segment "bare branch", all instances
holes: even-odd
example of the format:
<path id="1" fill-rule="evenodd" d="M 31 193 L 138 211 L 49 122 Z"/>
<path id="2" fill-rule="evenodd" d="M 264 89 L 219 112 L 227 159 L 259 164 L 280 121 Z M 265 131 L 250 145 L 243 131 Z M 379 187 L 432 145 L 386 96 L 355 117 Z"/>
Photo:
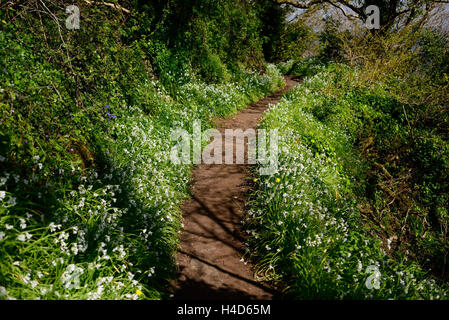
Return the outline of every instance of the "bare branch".
<path id="1" fill-rule="evenodd" d="M 285 4 L 290 5 L 296 8 L 303 9 L 309 9 L 314 6 L 320 4 L 329 4 L 335 7 L 341 11 L 347 19 L 352 19 L 356 18 L 360 19 L 364 14 L 362 8 L 357 7 L 353 5 L 348 1 L 344 0 L 314 0 L 306 1 L 300 0 L 302 1 L 288 0 L 275 0 L 279 4 Z M 343 6 L 348 8 L 357 14 L 358 16 L 347 13 L 345 9 L 338 4 L 344 5 Z"/>
<path id="2" fill-rule="evenodd" d="M 84 0 L 86 3 L 90 5 L 95 4 L 100 4 L 108 6 L 122 11 L 129 14 L 131 11 L 117 4 L 105 2 L 93 1 L 88 0 Z"/>
<path id="3" fill-rule="evenodd" d="M 357 7 L 353 5 L 348 1 L 344 0 L 337 0 L 338 3 L 340 3 L 346 7 L 350 9 L 354 12 L 358 14 L 359 16 L 363 17 L 364 15 L 363 8 L 361 7 Z"/>
<path id="4" fill-rule="evenodd" d="M 340 10 L 344 16 L 350 20 L 361 19 L 361 18 L 359 15 L 355 15 L 347 13 L 341 6 L 336 3 L 332 1 L 328 1 L 328 3 L 332 5 L 334 7 Z"/>
<path id="5" fill-rule="evenodd" d="M 308 9 L 315 5 L 320 4 L 326 3 L 328 1 L 326 0 L 312 0 L 308 2 L 299 2 L 292 0 L 277 0 L 275 1 L 279 4 L 287 4 L 292 6 L 296 8 L 303 9 Z"/>

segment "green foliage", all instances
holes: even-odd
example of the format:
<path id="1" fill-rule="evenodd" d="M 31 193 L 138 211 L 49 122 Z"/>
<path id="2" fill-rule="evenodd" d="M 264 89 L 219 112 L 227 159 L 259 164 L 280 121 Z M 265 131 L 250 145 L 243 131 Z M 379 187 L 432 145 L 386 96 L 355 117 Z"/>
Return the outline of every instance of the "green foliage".
<path id="1" fill-rule="evenodd" d="M 339 34 L 340 22 L 330 16 L 329 16 L 324 19 L 325 27 L 323 31 L 319 35 L 319 40 L 321 44 L 321 53 L 319 54 L 320 58 L 336 62 L 343 62 L 343 42 Z"/>
<path id="2" fill-rule="evenodd" d="M 443 76 L 449 74 L 449 42 L 447 38 L 442 35 L 432 31 L 425 29 L 418 40 L 417 45 L 419 49 L 419 57 L 420 71 L 432 76 L 432 80 L 441 85 L 442 86 L 445 80 L 447 85 L 447 79 Z"/>
<path id="3" fill-rule="evenodd" d="M 262 74 L 248 70 L 250 58 L 228 65 L 224 64 L 229 38 L 222 38 L 219 48 L 210 49 L 207 63 L 189 55 L 195 48 L 168 43 L 170 27 L 150 10 L 158 7 L 165 17 L 174 13 L 162 3 L 154 2 L 150 5 L 136 4 L 132 16 L 125 16 L 119 10 L 101 5 L 80 3 L 82 18 L 79 30 L 67 30 L 63 24 L 58 26 L 51 13 L 63 21 L 66 17 L 63 1 L 43 6 L 41 2 L 1 8 L 2 28 L 0 35 L 0 67 L 2 71 L 0 114 L 0 248 L 2 259 L 0 266 L 0 299 L 167 299 L 166 287 L 175 270 L 175 257 L 181 225 L 180 204 L 188 194 L 190 167 L 172 164 L 169 153 L 175 142 L 170 139 L 171 129 L 179 127 L 189 129 L 194 120 L 202 120 L 203 127 L 211 127 L 214 116 L 227 116 L 283 84 L 282 75 L 271 65 L 264 67 L 268 73 Z M 257 35 L 243 30 L 239 40 L 258 44 Z M 209 43 L 217 43 L 213 39 L 216 17 L 206 34 Z M 201 78 L 207 78 L 219 83 L 207 84 Z"/>
<path id="4" fill-rule="evenodd" d="M 331 64 L 319 73 L 308 78 L 298 87 L 287 93 L 283 99 L 265 115 L 262 126 L 267 129 L 278 128 L 281 134 L 279 168 L 275 175 L 258 177 L 256 190 L 251 197 L 251 208 L 246 218 L 250 235 L 250 248 L 247 253 L 256 263 L 259 276 L 284 284 L 286 297 L 308 299 L 362 298 L 385 299 L 439 299 L 448 297 L 448 288 L 441 276 L 444 272 L 444 252 L 447 248 L 447 168 L 449 161 L 445 136 L 423 126 L 411 136 L 409 122 L 420 116 L 409 107 L 399 102 L 381 85 L 366 87 L 359 84 L 360 71 L 343 65 Z M 365 285 L 376 277 L 380 280 L 378 289 Z M 380 272 L 371 272 L 373 267 Z"/>
<path id="5" fill-rule="evenodd" d="M 282 35 L 280 37 L 280 43 L 277 49 L 277 59 L 285 61 L 290 59 L 295 60 L 301 60 L 306 51 L 311 49 L 313 43 L 316 39 L 316 35 L 312 32 L 312 28 L 306 25 L 301 19 L 297 19 L 297 20 L 286 25 Z"/>
<path id="6" fill-rule="evenodd" d="M 320 59 L 313 57 L 311 58 L 297 61 L 293 60 L 289 69 L 282 70 L 286 74 L 291 74 L 301 78 L 310 77 L 322 71 L 325 65 Z"/>
<path id="7" fill-rule="evenodd" d="M 285 31 L 287 25 L 285 20 L 287 12 L 287 8 L 283 8 L 273 1 L 269 0 L 256 0 L 255 5 L 257 12 L 257 14 L 261 22 L 261 37 L 263 40 L 263 50 L 265 59 L 272 62 L 278 60 L 281 55 L 280 48 L 282 44 L 282 37 Z"/>
<path id="8" fill-rule="evenodd" d="M 167 49 L 177 57 L 189 57 L 192 66 L 205 81 L 212 82 L 227 82 L 230 76 L 227 69 L 239 63 L 243 64 L 245 67 L 262 71 L 264 66 L 264 61 L 262 51 L 262 42 L 259 32 L 260 22 L 255 8 L 246 0 L 233 1 L 199 0 L 178 0 L 168 3 L 161 1 L 153 1 L 148 4 L 142 5 L 141 9 L 148 14 L 134 18 L 133 36 L 144 33 L 147 28 L 152 28 L 152 41 L 159 44 L 151 50 L 152 63 L 158 66 L 157 57 L 160 51 L 160 45 Z M 150 22 L 147 21 L 147 15 L 155 16 Z M 158 73 L 166 70 L 158 70 Z"/>

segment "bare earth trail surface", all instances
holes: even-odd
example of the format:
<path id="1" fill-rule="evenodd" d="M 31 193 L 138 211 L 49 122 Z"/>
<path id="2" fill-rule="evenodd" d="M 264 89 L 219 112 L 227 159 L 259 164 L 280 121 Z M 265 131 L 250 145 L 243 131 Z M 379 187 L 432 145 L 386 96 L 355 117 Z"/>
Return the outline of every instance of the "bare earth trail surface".
<path id="1" fill-rule="evenodd" d="M 174 284 L 174 299 L 273 299 L 276 293 L 272 288 L 255 280 L 251 265 L 241 261 L 244 250 L 245 235 L 241 222 L 247 193 L 250 189 L 250 184 L 248 180 L 248 164 L 224 164 L 224 151 L 223 154 L 223 164 L 201 164 L 193 169 L 193 181 L 191 189 L 192 198 L 185 202 L 182 207 L 184 222 L 184 229 L 181 235 L 181 246 L 177 255 L 179 267 L 178 277 Z M 278 103 L 282 95 L 298 83 L 290 77 L 286 77 L 284 88 L 265 98 L 251 105 L 231 118 L 219 119 L 216 124 L 224 138 L 224 129 L 256 129 L 263 113 L 269 105 Z"/>

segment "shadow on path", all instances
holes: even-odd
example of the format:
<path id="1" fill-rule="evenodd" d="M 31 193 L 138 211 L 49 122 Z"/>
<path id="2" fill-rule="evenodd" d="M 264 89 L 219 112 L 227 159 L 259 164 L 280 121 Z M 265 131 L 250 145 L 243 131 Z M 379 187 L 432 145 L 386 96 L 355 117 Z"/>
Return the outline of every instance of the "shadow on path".
<path id="1" fill-rule="evenodd" d="M 260 300 L 273 299 L 277 297 L 276 290 L 268 285 L 255 280 L 252 266 L 241 259 L 245 251 L 246 236 L 241 223 L 247 195 L 250 189 L 250 185 L 247 181 L 248 171 L 248 165 L 212 165 L 200 164 L 193 171 L 193 183 L 191 188 L 192 198 L 183 204 L 184 229 L 181 235 L 181 247 L 178 253 L 177 258 L 179 267 L 177 280 L 173 283 L 174 299 L 185 299 L 219 300 L 228 299 L 256 299 Z M 219 120 L 217 126 L 219 130 L 240 128 L 244 130 L 248 128 L 256 128 L 263 113 L 270 104 L 276 104 L 284 93 L 298 83 L 286 77 L 286 86 L 272 95 L 253 104 L 233 117 Z"/>

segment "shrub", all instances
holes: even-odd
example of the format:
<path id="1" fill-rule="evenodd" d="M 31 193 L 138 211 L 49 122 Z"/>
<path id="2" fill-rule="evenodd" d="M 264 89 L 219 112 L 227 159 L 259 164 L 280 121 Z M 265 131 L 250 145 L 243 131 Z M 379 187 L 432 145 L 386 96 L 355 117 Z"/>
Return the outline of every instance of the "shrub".
<path id="1" fill-rule="evenodd" d="M 359 71 L 345 66 L 331 64 L 324 71 L 306 79 L 302 84 L 286 94 L 279 104 L 270 108 L 264 117 L 262 127 L 269 129 L 278 128 L 281 136 L 278 172 L 272 176 L 259 176 L 250 203 L 250 209 L 245 219 L 250 237 L 247 256 L 255 261 L 259 277 L 279 283 L 288 297 L 306 299 L 366 298 L 381 299 L 439 299 L 448 297 L 447 285 L 435 271 L 436 259 L 445 249 L 444 233 L 436 232 L 437 226 L 444 230 L 447 209 L 445 197 L 437 200 L 424 192 L 414 190 L 407 195 L 403 188 L 413 188 L 404 174 L 423 165 L 410 166 L 407 161 L 388 160 L 393 151 L 405 149 L 410 132 L 402 104 L 392 97 L 381 85 L 366 87 L 359 85 Z M 445 177 L 447 162 L 445 156 L 429 145 L 429 139 L 419 149 L 428 155 L 416 155 L 411 158 L 429 162 L 432 171 L 420 171 Z M 420 203 L 427 210 L 439 203 L 437 223 L 434 228 L 426 225 L 422 210 L 412 207 Z M 447 184 L 429 175 L 427 182 L 419 181 L 420 188 L 428 188 L 431 180 L 432 187 L 446 188 Z M 432 268 L 419 255 L 432 256 Z M 427 232 L 425 246 L 419 237 Z M 435 141 L 443 142 L 427 130 Z M 416 242 L 421 244 L 419 249 L 412 246 Z M 420 174 L 416 172 L 413 177 L 419 180 Z"/>
<path id="2" fill-rule="evenodd" d="M 39 3 L 29 3 L 0 9 L 3 21 L 0 36 L 0 67 L 3 71 L 0 108 L 0 248 L 2 259 L 0 266 L 0 299 L 159 299 L 168 297 L 166 287 L 175 270 L 175 256 L 181 224 L 180 203 L 188 194 L 190 166 L 176 166 L 168 160 L 174 142 L 169 139 L 173 127 L 189 128 L 195 119 L 203 120 L 203 126 L 211 126 L 211 118 L 228 115 L 279 86 L 283 79 L 273 66 L 266 67 L 270 74 L 253 73 L 243 64 L 238 77 L 226 70 L 223 64 L 211 66 L 211 73 L 221 69 L 221 83 L 209 84 L 202 81 L 191 60 L 184 58 L 186 50 L 172 48 L 152 34 L 152 19 L 144 9 L 137 7 L 128 21 L 117 9 L 80 3 L 83 14 L 82 28 L 76 31 L 58 27 L 47 10 L 58 16 L 60 21 L 65 17 L 63 2 L 54 2 L 46 8 Z"/>

